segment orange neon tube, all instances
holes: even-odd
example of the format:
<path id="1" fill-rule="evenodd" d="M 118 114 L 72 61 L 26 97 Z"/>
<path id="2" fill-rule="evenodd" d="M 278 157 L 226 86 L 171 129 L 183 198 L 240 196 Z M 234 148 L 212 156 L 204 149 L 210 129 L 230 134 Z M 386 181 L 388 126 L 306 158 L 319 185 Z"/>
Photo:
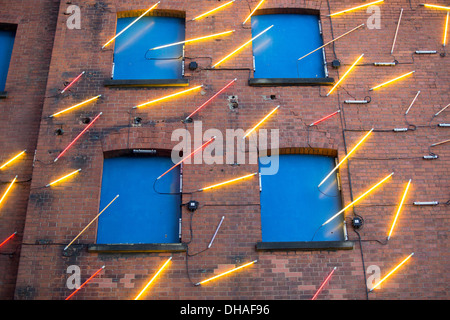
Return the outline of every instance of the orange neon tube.
<path id="1" fill-rule="evenodd" d="M 344 10 L 339 12 L 333 13 L 329 15 L 326 16 L 330 16 L 329 17 L 338 15 L 352 11 L 362 8 L 366 7 L 379 3 L 384 2 L 384 0 L 379 0 L 370 3 L 355 7 Z"/>
<path id="2" fill-rule="evenodd" d="M 362 58 L 364 55 L 365 54 L 361 54 L 359 57 L 352 65 L 344 74 L 340 80 L 339 78 L 339 80 L 327 94 L 326 96 L 329 96 L 334 90 L 344 79 L 355 66 Z"/>
<path id="3" fill-rule="evenodd" d="M 51 118 L 66 112 L 84 105 L 87 104 L 92 101 L 96 100 L 102 96 L 100 95 L 98 95 L 90 99 L 84 101 L 75 105 L 58 112 L 53 114 L 49 116 Z"/>
<path id="4" fill-rule="evenodd" d="M 228 184 L 245 179 L 251 177 L 252 177 L 258 174 L 259 173 L 253 173 L 251 174 L 250 174 L 240 177 L 230 180 L 220 183 L 210 186 L 199 189 L 196 191 L 203 191 L 208 190 L 221 186 Z"/>
<path id="5" fill-rule="evenodd" d="M 409 188 L 411 183 L 411 178 L 408 182 L 403 195 L 397 211 L 395 217 L 388 235 L 387 240 L 389 240 L 391 236 L 393 231 L 399 215 L 406 197 Z"/>
<path id="6" fill-rule="evenodd" d="M 257 262 L 257 260 L 255 260 L 253 261 L 236 268 L 230 270 L 202 281 L 195 284 L 197 286 L 205 283 L 223 276 L 241 269 L 251 265 Z"/>
<path id="7" fill-rule="evenodd" d="M 0 169 L 2 169 L 13 162 L 27 151 L 25 150 L 24 150 L 18 154 L 11 159 L 9 160 L 1 166 L 0 165 Z"/>
<path id="8" fill-rule="evenodd" d="M 371 292 L 376 288 L 383 282 L 388 278 L 399 268 L 411 258 L 414 254 L 414 252 L 407 257 L 399 264 L 392 270 L 382 279 L 375 285 L 370 290 L 369 292 Z"/>
<path id="9" fill-rule="evenodd" d="M 411 72 L 404 74 L 394 79 L 393 79 L 369 89 L 369 91 L 372 91 L 385 86 L 386 85 L 401 79 L 410 75 L 414 73 L 415 73 L 415 71 L 411 71 Z"/>
<path id="10" fill-rule="evenodd" d="M 202 14 L 192 19 L 191 21 L 198 20 L 219 10 L 235 2 L 235 0 L 231 0 L 233 1 L 230 1 L 209 11 Z"/>
<path id="11" fill-rule="evenodd" d="M 3 195 L 0 199 L 0 205 L 6 197 L 12 187 L 16 181 L 18 176 L 16 175 L 12 182 L 10 184 L 7 189 Z"/>
<path id="12" fill-rule="evenodd" d="M 351 206 L 356 203 L 360 200 L 362 199 L 372 191 L 382 184 L 383 183 L 395 173 L 393 171 L 391 174 L 387 176 L 360 196 L 355 200 L 348 205 L 343 209 L 337 213 L 321 225 L 323 226 L 327 224 L 337 217 L 339 215 L 342 213 Z"/>
<path id="13" fill-rule="evenodd" d="M 148 288 L 150 285 L 155 279 L 164 269 L 170 261 L 171 261 L 172 257 L 170 257 L 157 272 L 146 285 L 141 291 L 135 298 L 134 300 L 138 300 L 142 295 Z"/>
<path id="14" fill-rule="evenodd" d="M 169 98 L 184 94 L 185 93 L 191 92 L 191 91 L 199 89 L 203 87 L 203 85 L 202 85 L 178 92 L 170 95 L 159 98 L 133 107 L 133 109 L 140 108 L 154 103 L 157 102 L 168 99 Z"/>
<path id="15" fill-rule="evenodd" d="M 280 106 L 280 105 L 275 108 L 268 114 L 256 125 L 249 131 L 247 132 L 243 138 L 244 139 L 248 136 L 254 131 L 263 123 L 276 111 L 277 111 Z"/>
<path id="16" fill-rule="evenodd" d="M 252 11 L 248 17 L 246 18 L 242 24 L 244 25 L 250 18 L 258 8 L 262 5 L 265 0 L 261 0 L 258 4 Z"/>

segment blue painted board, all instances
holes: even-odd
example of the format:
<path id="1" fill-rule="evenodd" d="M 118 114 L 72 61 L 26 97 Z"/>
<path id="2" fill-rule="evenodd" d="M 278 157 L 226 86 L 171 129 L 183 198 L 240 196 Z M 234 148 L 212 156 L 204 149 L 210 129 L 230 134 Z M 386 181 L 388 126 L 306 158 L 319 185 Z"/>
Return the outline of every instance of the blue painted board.
<path id="1" fill-rule="evenodd" d="M 182 79 L 182 63 L 183 45 L 178 45 L 156 50 L 147 51 L 155 47 L 185 40 L 185 23 L 184 19 L 169 17 L 156 17 L 151 16 L 142 18 L 122 34 L 115 40 L 114 59 L 114 74 L 113 79 L 127 80 L 150 79 Z M 118 18 L 117 23 L 116 34 L 120 32 L 137 18 Z"/>
<path id="2" fill-rule="evenodd" d="M 162 195 L 155 192 L 153 186 L 155 179 L 171 167 L 173 163 L 170 157 L 119 157 L 104 160 L 101 194 L 100 211 L 118 194 L 121 196 L 100 216 L 98 221 L 97 244 L 127 244 L 150 243 L 179 243 L 179 219 L 181 215 L 181 195 Z M 160 192 L 173 193 L 178 193 L 180 186 L 180 175 L 179 166 L 157 181 L 156 190 Z"/>
<path id="3" fill-rule="evenodd" d="M 5 88 L 8 71 L 12 54 L 15 37 L 16 32 L 7 30 L 0 30 L 0 91 L 5 91 Z"/>
<path id="4" fill-rule="evenodd" d="M 311 155 L 279 155 L 279 172 L 274 175 L 262 175 L 261 210 L 262 241 L 268 242 L 287 241 L 311 241 L 314 235 L 314 241 L 344 241 L 343 228 L 343 219 L 342 215 L 323 227 L 319 228 L 329 218 L 342 209 L 340 194 L 337 185 L 336 175 L 334 174 L 318 189 L 318 185 L 323 179 L 335 166 L 334 158 L 330 157 Z M 259 167 L 264 167 L 261 163 L 266 161 L 261 157 Z"/>
<path id="5" fill-rule="evenodd" d="M 319 50 L 298 62 L 299 58 L 323 45 L 323 40 L 320 33 L 319 22 L 319 16 L 315 15 L 297 14 L 271 14 L 267 15 L 259 15 L 251 17 L 252 25 L 252 38 L 272 25 L 274 25 L 271 29 L 253 41 L 253 52 L 255 59 L 255 78 L 321 78 L 325 77 L 324 62 L 322 50 Z"/>

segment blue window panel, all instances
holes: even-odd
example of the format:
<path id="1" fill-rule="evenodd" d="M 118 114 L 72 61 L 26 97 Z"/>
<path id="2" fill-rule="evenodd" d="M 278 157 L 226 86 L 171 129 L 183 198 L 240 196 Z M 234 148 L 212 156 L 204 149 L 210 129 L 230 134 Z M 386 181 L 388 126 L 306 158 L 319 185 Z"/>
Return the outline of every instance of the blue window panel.
<path id="1" fill-rule="evenodd" d="M 0 30 L 0 92 L 5 90 L 6 81 L 9 67 L 15 38 L 15 31 L 4 30 Z"/>
<path id="2" fill-rule="evenodd" d="M 150 157 L 146 158 L 128 157 L 104 159 L 100 207 L 102 210 L 117 194 L 121 195 L 98 219 L 97 244 L 126 244 L 149 243 L 179 243 L 179 219 L 181 215 L 181 195 L 162 195 L 155 192 L 153 186 L 154 180 L 173 165 L 170 157 Z M 180 193 L 180 175 L 179 166 L 158 180 L 156 188 L 159 192 Z"/>
<path id="3" fill-rule="evenodd" d="M 279 155 L 279 172 L 274 175 L 262 175 L 261 210 L 262 241 L 269 242 L 292 241 L 340 241 L 344 240 L 343 229 L 343 215 L 337 218 L 323 227 L 319 228 L 325 221 L 342 209 L 339 191 L 337 185 L 337 179 L 334 173 L 318 190 L 317 186 L 323 179 L 335 166 L 334 158 L 330 157 L 310 155 Z M 260 168 L 264 167 L 261 162 L 266 163 L 264 158 L 260 158 Z"/>
<path id="4" fill-rule="evenodd" d="M 272 14 L 270 15 L 260 15 L 252 17 L 252 35 L 253 37 L 272 25 L 275 26 L 253 41 L 253 53 L 255 60 L 255 67 L 254 78 L 321 78 L 325 77 L 323 52 L 319 50 L 298 62 L 299 58 L 323 45 L 323 41 L 319 27 L 319 16 L 315 15 L 291 14 Z"/>
<path id="5" fill-rule="evenodd" d="M 168 17 L 151 17 L 143 17 L 115 40 L 114 61 L 114 79 L 126 80 L 151 79 L 182 79 L 182 65 L 183 45 L 173 46 L 157 50 L 147 51 L 157 46 L 183 41 L 185 40 L 185 23 L 184 19 Z M 137 18 L 132 18 L 119 18 L 117 21 L 117 34 Z"/>

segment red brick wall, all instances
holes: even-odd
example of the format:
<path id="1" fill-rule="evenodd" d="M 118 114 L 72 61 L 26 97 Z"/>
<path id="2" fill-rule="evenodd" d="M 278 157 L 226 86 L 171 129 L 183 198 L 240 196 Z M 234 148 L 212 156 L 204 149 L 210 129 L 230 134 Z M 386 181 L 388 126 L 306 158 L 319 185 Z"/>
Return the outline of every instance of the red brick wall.
<path id="1" fill-rule="evenodd" d="M 440 122 L 449 122 L 447 110 L 429 124 L 432 115 L 449 103 L 449 57 L 412 55 L 415 50 L 443 50 L 441 43 L 445 18 L 444 11 L 421 8 L 418 1 L 391 1 L 381 4 L 381 29 L 361 29 L 325 48 L 328 64 L 337 57 L 343 65 L 338 71 L 329 66 L 330 76 L 337 80 L 361 53 L 365 57 L 336 92 L 325 98 L 329 87 L 248 87 L 247 80 L 253 62 L 249 47 L 222 66 L 233 70 L 207 70 L 210 59 L 196 58 L 201 70 L 186 73 L 191 85 L 206 84 L 203 94 L 195 93 L 130 113 L 131 106 L 180 90 L 176 89 L 111 89 L 103 86 L 103 81 L 110 77 L 113 51 L 99 49 L 115 33 L 116 11 L 148 9 L 148 1 L 109 1 L 95 2 L 75 1 L 81 8 L 82 30 L 68 30 L 65 24 L 67 3 L 61 3 L 47 86 L 47 95 L 56 93 L 62 81 L 73 78 L 84 70 L 88 73 L 66 97 L 52 97 L 45 99 L 40 126 L 36 157 L 23 242 L 32 244 L 39 240 L 52 243 L 22 246 L 15 299 L 63 299 L 72 292 L 66 288 L 67 266 L 79 265 L 83 281 L 104 264 L 105 269 L 92 283 L 77 294 L 74 299 L 132 299 L 168 257 L 173 256 L 172 262 L 147 294 L 147 299 L 309 299 L 334 266 L 339 267 L 319 299 L 366 299 L 362 250 L 365 267 L 379 265 L 382 276 L 413 251 L 415 257 L 375 293 L 370 294 L 370 299 L 445 299 L 449 297 L 445 289 L 448 223 L 449 161 L 449 148 L 446 144 L 430 149 L 440 157 L 430 162 L 422 159 L 431 144 L 448 138 L 448 129 L 434 126 Z M 103 159 L 103 151 L 132 148 L 173 148 L 172 131 L 184 127 L 180 120 L 235 77 L 239 81 L 199 114 L 204 129 L 248 129 L 278 103 L 282 107 L 266 124 L 266 128 L 279 128 L 281 148 L 308 148 L 306 125 L 340 108 L 342 114 L 311 130 L 309 143 L 313 148 L 337 149 L 340 160 L 370 127 L 377 129 L 354 156 L 340 168 L 343 202 L 348 203 L 389 173 L 395 172 L 392 179 L 354 208 L 354 212 L 364 217 L 365 227 L 360 231 L 362 248 L 351 226 L 352 210 L 346 212 L 349 239 L 356 241 L 354 251 L 297 251 L 257 252 L 254 245 L 261 240 L 258 179 L 192 197 L 200 203 L 200 209 L 193 214 L 192 228 L 194 237 L 190 236 L 188 211 L 183 207 L 183 242 L 189 242 L 189 254 L 205 249 L 222 215 L 226 217 L 212 248 L 188 259 L 189 278 L 186 272 L 186 255 L 182 253 L 155 253 L 111 254 L 89 253 L 84 246 L 77 245 L 74 253 L 64 256 L 62 249 L 98 213 Z M 233 28 L 237 31 L 231 36 L 186 47 L 186 57 L 210 57 L 214 63 L 252 36 L 250 29 L 241 27 L 241 23 L 259 1 L 236 1 L 233 6 L 197 22 L 186 22 L 186 39 Z M 370 15 L 365 9 L 330 19 L 326 1 L 266 1 L 262 8 L 311 8 L 320 10 L 325 42 L 362 23 L 366 23 Z M 189 190 L 258 170 L 257 165 L 184 165 L 183 190 Z M 185 11 L 187 20 L 222 3 L 217 1 L 166 1 L 160 4 L 159 9 Z M 103 115 L 90 131 L 58 163 L 52 163 L 57 154 L 83 129 L 81 118 L 96 115 L 101 111 Z M 192 284 L 232 267 L 257 259 L 258 263 L 228 278 L 206 286 L 196 287 Z M 413 180 L 411 190 L 392 239 L 387 244 L 383 244 L 408 178 Z M 57 119 L 50 120 L 45 117 L 64 107 L 98 94 L 103 94 L 102 100 Z M 40 188 L 50 181 L 80 167 L 84 170 L 75 178 L 55 188 Z M 417 129 L 395 134 L 391 129 L 407 126 L 403 114 L 419 89 L 421 93 L 406 119 Z M 416 71 L 413 76 L 377 91 L 368 91 L 371 87 L 412 70 Z M 360 1 L 330 1 L 331 13 L 358 5 Z M 91 226 L 77 244 L 95 243 L 96 227 Z M 390 53 L 400 9 L 404 10 L 394 54 Z M 239 110 L 230 110 L 225 95 L 238 95 Z M 368 96 L 372 99 L 367 105 L 347 105 L 342 101 L 355 98 L 361 100 Z M 440 205 L 431 207 L 412 206 L 413 201 L 440 201 Z M 394 67 L 373 67 L 372 62 L 389 62 L 395 59 L 400 63 Z M 130 126 L 134 115 L 143 118 L 141 127 Z M 61 136 L 53 135 L 58 127 L 66 132 Z M 182 202 L 192 199 L 186 194 Z M 276 94 L 275 101 L 266 98 Z"/>
<path id="2" fill-rule="evenodd" d="M 6 85 L 7 99 L 0 99 L 0 111 L 2 115 L 2 123 L 0 127 L 0 160 L 2 164 L 16 154 L 26 149 L 27 153 L 13 164 L 0 171 L 0 191 L 2 195 L 13 178 L 18 175 L 17 182 L 3 202 L 0 208 L 0 243 L 15 231 L 18 235 L 0 249 L 0 299 L 11 299 L 14 293 L 28 200 L 31 182 L 34 151 L 36 147 L 41 114 L 44 100 L 57 17 L 59 6 L 59 1 L 1 1 L 0 2 L 0 23 L 17 24 L 17 30 Z"/>

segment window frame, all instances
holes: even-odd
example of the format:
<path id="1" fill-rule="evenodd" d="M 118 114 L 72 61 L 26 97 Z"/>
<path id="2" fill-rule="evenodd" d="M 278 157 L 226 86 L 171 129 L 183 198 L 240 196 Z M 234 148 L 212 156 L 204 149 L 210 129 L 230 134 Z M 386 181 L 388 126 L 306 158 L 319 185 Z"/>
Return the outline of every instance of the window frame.
<path id="1" fill-rule="evenodd" d="M 325 48 L 322 49 L 325 77 L 321 78 L 254 78 L 250 78 L 248 81 L 249 86 L 262 86 L 266 87 L 283 86 L 332 86 L 335 82 L 334 78 L 330 78 L 327 67 Z M 313 15 L 319 16 L 319 31 L 323 43 L 323 29 L 319 10 L 303 8 L 268 8 L 266 9 L 259 9 L 252 15 L 254 16 L 284 14 Z"/>
<path id="2" fill-rule="evenodd" d="M 148 253 L 153 252 L 157 253 L 166 252 L 185 252 L 187 249 L 187 245 L 182 242 L 182 233 L 181 224 L 183 217 L 183 212 L 181 209 L 180 213 L 180 217 L 178 222 L 179 226 L 179 242 L 175 243 L 124 243 L 102 244 L 95 243 L 91 244 L 88 244 L 88 252 L 95 253 Z M 159 157 L 170 157 L 171 153 L 170 150 L 160 149 L 126 149 L 122 150 L 104 151 L 104 159 L 123 157 L 134 157 L 138 158 Z M 181 166 L 180 171 L 180 193 L 182 188 L 183 171 Z M 97 236 L 99 219 L 96 220 L 96 230 L 95 241 L 97 241 Z M 103 186 L 100 183 L 100 188 Z"/>
<path id="3" fill-rule="evenodd" d="M 181 65 L 182 71 L 182 75 L 181 79 L 113 79 L 114 69 L 114 48 L 112 49 L 111 74 L 109 78 L 104 80 L 104 86 L 112 88 L 150 88 L 154 87 L 158 88 L 185 87 L 189 86 L 189 79 L 185 77 L 184 69 L 185 69 L 184 47 L 183 50 L 183 55 Z M 185 29 L 186 27 L 186 11 L 159 9 L 154 9 L 145 15 L 144 17 L 152 16 L 157 17 L 167 17 L 180 18 L 185 20 Z M 115 19 L 115 26 L 114 30 L 117 30 L 117 23 L 118 19 L 123 18 L 137 17 L 143 14 L 147 10 L 131 10 L 125 11 L 117 12 Z"/>
<path id="4" fill-rule="evenodd" d="M 343 223 L 343 228 L 344 240 L 338 241 L 260 241 L 256 243 L 255 247 L 257 251 L 288 251 L 292 250 L 297 251 L 307 251 L 326 250 L 330 251 L 341 250 L 354 250 L 354 241 L 348 241 L 346 220 L 344 216 Z M 334 157 L 336 163 L 338 156 L 337 150 L 324 148 L 313 148 L 293 147 L 291 148 L 281 148 L 277 150 L 279 155 L 299 154 L 308 155 L 317 155 L 321 156 Z M 269 156 L 271 155 L 271 150 L 261 150 L 260 153 Z M 343 195 L 339 187 L 339 192 L 341 203 L 343 203 Z M 340 176 L 339 168 L 336 172 L 339 186 Z M 260 179 L 260 191 L 262 191 L 263 186 Z"/>
<path id="5" fill-rule="evenodd" d="M 11 61 L 13 57 L 15 44 L 17 36 L 18 30 L 18 25 L 13 23 L 1 23 L 0 21 L 0 30 L 7 31 L 13 31 L 14 33 L 14 39 L 13 46 L 11 51 L 11 55 L 9 63 L 7 73 L 6 71 L 5 88 L 1 90 L 0 91 L 0 99 L 6 99 L 7 97 L 7 91 L 6 89 L 8 82 L 7 78 L 10 71 L 11 63 Z"/>

